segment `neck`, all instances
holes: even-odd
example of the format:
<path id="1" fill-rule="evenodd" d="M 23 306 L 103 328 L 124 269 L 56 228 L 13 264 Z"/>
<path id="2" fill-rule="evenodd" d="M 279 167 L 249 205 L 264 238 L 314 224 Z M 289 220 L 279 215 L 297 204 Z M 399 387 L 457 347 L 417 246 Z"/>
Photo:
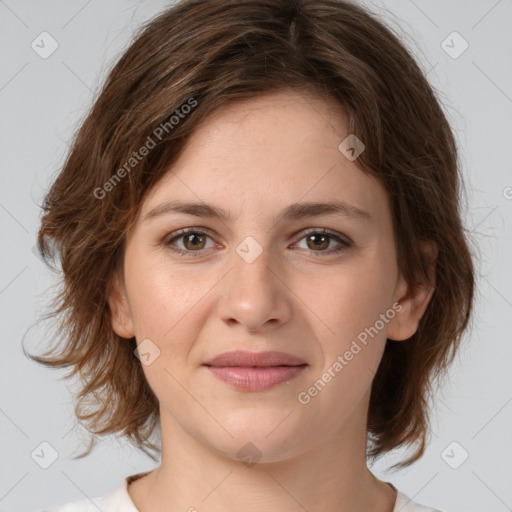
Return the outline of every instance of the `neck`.
<path id="1" fill-rule="evenodd" d="M 285 512 L 296 512 L 301 509 L 310 512 L 353 512 L 361 510 L 371 510 L 375 512 L 393 512 L 396 497 L 395 492 L 390 486 L 379 480 L 368 470 L 366 463 L 366 436 L 346 436 L 347 432 L 367 432 L 358 425 L 345 425 L 342 432 L 334 432 L 332 437 L 312 445 L 310 450 L 301 452 L 278 461 L 250 463 L 221 454 L 201 440 L 192 437 L 182 429 L 169 417 L 161 416 L 162 442 L 162 464 L 146 476 L 132 483 L 128 489 L 133 502 L 140 512 L 157 512 L 170 510 L 224 512 L 238 511 L 259 512 L 263 509 Z"/>

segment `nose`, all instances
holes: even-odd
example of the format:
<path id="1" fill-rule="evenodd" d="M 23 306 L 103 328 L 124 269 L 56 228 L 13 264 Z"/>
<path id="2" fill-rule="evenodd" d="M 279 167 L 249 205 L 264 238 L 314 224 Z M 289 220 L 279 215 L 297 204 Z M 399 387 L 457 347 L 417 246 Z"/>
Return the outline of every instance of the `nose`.
<path id="1" fill-rule="evenodd" d="M 265 331 L 287 323 L 291 317 L 292 310 L 291 299 L 292 293 L 285 283 L 285 277 L 283 271 L 279 269 L 277 262 L 271 259 L 269 251 L 265 250 L 253 261 L 245 259 L 236 252 L 233 253 L 231 270 L 223 281 L 222 290 L 222 297 L 218 306 L 218 313 L 223 321 L 230 326 L 234 326 L 238 324 L 251 332 Z"/>

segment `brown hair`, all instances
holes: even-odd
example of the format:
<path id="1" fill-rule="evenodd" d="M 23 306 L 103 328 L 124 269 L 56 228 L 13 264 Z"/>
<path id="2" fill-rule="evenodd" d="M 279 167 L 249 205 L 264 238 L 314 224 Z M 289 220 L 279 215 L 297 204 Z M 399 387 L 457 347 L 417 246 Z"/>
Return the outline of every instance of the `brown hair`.
<path id="1" fill-rule="evenodd" d="M 387 340 L 384 356 L 373 382 L 367 426 L 371 448 L 366 455 L 375 458 L 400 445 L 418 445 L 412 456 L 391 467 L 407 467 L 424 453 L 428 422 L 428 401 L 432 385 L 453 360 L 471 316 L 474 290 L 474 268 L 459 209 L 460 175 L 455 139 L 442 109 L 422 70 L 394 33 L 363 8 L 345 0 L 185 0 L 167 9 L 140 29 L 129 48 L 111 70 L 96 101 L 77 132 L 64 166 L 45 198 L 37 245 L 49 265 L 52 261 L 52 248 L 61 260 L 62 285 L 47 318 L 58 318 L 58 336 L 63 342 L 40 356 L 28 356 L 47 366 L 72 368 L 68 378 L 79 373 L 82 385 L 74 408 L 77 416 L 92 434 L 122 434 L 143 451 L 159 448 L 148 440 L 159 420 L 158 402 L 143 374 L 140 361 L 134 356 L 135 339 L 125 341 L 113 332 L 107 297 L 114 273 L 122 266 L 124 238 L 136 219 L 145 196 L 178 157 L 186 141 L 213 110 L 230 102 L 291 88 L 326 96 L 344 106 L 349 116 L 349 130 L 365 143 L 366 149 L 356 160 L 362 170 L 376 176 L 388 191 L 392 207 L 399 269 L 410 284 L 428 282 L 427 263 L 419 249 L 420 240 L 434 240 L 438 245 L 435 291 L 415 334 L 406 342 Z"/>

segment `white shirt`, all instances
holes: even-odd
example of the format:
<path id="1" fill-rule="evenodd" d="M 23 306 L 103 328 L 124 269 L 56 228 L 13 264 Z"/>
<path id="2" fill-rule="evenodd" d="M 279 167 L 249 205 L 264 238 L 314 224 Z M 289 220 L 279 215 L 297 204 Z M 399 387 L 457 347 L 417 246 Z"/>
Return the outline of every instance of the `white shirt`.
<path id="1" fill-rule="evenodd" d="M 122 481 L 109 493 L 103 496 L 94 499 L 94 503 L 88 499 L 84 499 L 66 504 L 55 508 L 47 509 L 41 512 L 98 512 L 99 509 L 103 512 L 139 512 L 132 501 L 128 493 L 128 484 L 148 473 L 140 473 L 127 477 Z M 397 496 L 393 512 L 440 512 L 439 510 L 430 508 L 414 502 L 407 495 L 397 490 L 391 483 L 387 482 L 396 492 Z"/>

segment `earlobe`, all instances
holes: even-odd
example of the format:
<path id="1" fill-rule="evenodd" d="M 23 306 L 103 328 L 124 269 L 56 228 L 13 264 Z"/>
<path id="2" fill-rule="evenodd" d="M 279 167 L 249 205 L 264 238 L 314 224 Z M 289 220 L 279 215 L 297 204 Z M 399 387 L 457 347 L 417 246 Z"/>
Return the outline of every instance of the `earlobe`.
<path id="1" fill-rule="evenodd" d="M 397 302 L 402 306 L 400 310 L 389 324 L 388 327 L 387 338 L 392 340 L 399 341 L 407 340 L 414 335 L 432 297 L 435 289 L 435 282 L 436 264 L 438 252 L 437 244 L 431 241 L 421 243 L 421 249 L 428 261 L 428 277 L 429 281 L 415 285 L 410 285 L 406 283 L 402 276 L 400 276 L 400 283 L 397 287 Z"/>
<path id="2" fill-rule="evenodd" d="M 116 272 L 113 278 L 108 295 L 108 301 L 111 313 L 111 317 L 112 327 L 115 333 L 121 337 L 129 339 L 135 336 L 131 314 L 124 286 L 117 272 Z"/>

